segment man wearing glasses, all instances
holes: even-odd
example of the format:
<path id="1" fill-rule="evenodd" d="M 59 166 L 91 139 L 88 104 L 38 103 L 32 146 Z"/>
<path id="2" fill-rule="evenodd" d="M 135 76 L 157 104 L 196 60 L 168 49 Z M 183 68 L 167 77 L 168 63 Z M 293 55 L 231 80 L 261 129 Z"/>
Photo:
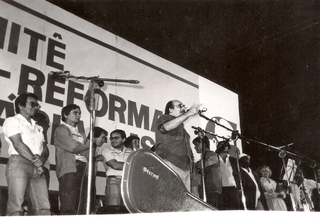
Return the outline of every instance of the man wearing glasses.
<path id="1" fill-rule="evenodd" d="M 165 113 L 157 121 L 157 126 L 155 138 L 156 138 L 155 152 L 177 173 L 186 187 L 189 192 L 191 188 L 190 171 L 193 161 L 192 156 L 192 152 L 190 144 L 190 137 L 184 127 L 184 122 L 191 117 L 198 114 L 199 108 L 200 105 L 194 105 L 188 110 L 180 101 L 176 100 L 172 100 L 167 103 L 165 109 Z"/>
<path id="2" fill-rule="evenodd" d="M 31 93 L 24 93 L 17 97 L 15 101 L 15 105 L 16 115 L 6 119 L 3 125 L 3 130 L 5 138 L 9 145 L 8 150 L 9 158 L 6 169 L 6 175 L 8 186 L 8 196 L 7 215 L 23 215 L 22 205 L 26 195 L 30 207 L 31 205 L 35 216 L 36 215 L 51 215 L 50 208 L 50 204 L 48 198 L 48 191 L 45 177 L 43 174 L 43 165 L 46 161 L 49 155 L 48 147 L 46 146 L 43 134 L 43 128 L 35 123 L 35 122 L 32 118 L 36 113 L 40 107 L 37 96 Z"/>
<path id="3" fill-rule="evenodd" d="M 124 142 L 126 139 L 126 133 L 122 130 L 118 129 L 111 132 L 110 136 L 111 148 L 105 148 L 102 152 L 103 157 L 104 155 L 106 165 L 108 166 L 106 173 L 107 178 L 106 181 L 106 187 L 105 191 L 106 199 L 106 207 L 112 211 L 108 211 L 113 213 L 122 208 L 124 209 L 124 204 L 121 195 L 121 184 L 122 174 L 124 163 L 127 159 L 130 153 L 134 151 L 130 148 L 124 146 Z"/>

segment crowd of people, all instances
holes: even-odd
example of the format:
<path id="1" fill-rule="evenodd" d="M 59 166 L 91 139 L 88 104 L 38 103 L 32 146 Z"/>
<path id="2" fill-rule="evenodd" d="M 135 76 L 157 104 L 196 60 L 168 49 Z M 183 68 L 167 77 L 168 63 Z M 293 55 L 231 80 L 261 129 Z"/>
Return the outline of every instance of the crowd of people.
<path id="1" fill-rule="evenodd" d="M 150 150 L 163 159 L 165 163 L 173 169 L 189 192 L 202 199 L 206 203 L 219 210 L 275 210 L 320 211 L 320 202 L 318 182 L 304 178 L 302 171 L 298 171 L 293 182 L 287 183 L 271 179 L 272 172 L 268 165 L 263 165 L 256 170 L 250 168 L 250 156 L 244 153 L 235 152 L 235 156 L 229 155 L 231 146 L 228 139 L 217 143 L 215 148 L 210 148 L 210 141 L 204 133 L 200 132 L 192 142 L 197 153 L 201 155 L 201 159 L 195 163 L 190 140 L 190 136 L 184 128 L 184 122 L 198 113 L 200 105 L 194 105 L 188 109 L 184 104 L 177 100 L 171 100 L 166 104 L 164 113 L 157 121 L 157 127 L 155 135 L 155 144 Z M 96 192 L 95 186 L 96 182 L 97 164 L 102 163 L 106 171 L 105 199 L 104 203 L 108 213 L 126 212 L 121 192 L 121 183 L 124 164 L 131 153 L 140 149 L 140 138 L 134 135 L 128 136 L 124 130 L 116 129 L 110 133 L 101 127 L 93 127 L 93 139 L 91 144 L 90 134 L 86 135 L 78 129 L 81 116 L 81 108 L 75 104 L 69 104 L 61 109 L 61 124 L 55 128 L 53 140 L 55 148 L 55 170 L 59 185 L 59 215 L 67 215 L 86 214 L 87 193 L 88 183 L 91 184 L 90 214 L 94 213 L 97 209 Z M 24 207 L 27 204 L 27 215 L 52 215 L 49 199 L 50 163 L 48 159 L 50 153 L 47 144 L 47 132 L 49 125 L 49 118 L 40 108 L 37 96 L 31 93 L 25 93 L 18 96 L 15 101 L 15 107 L 16 115 L 6 119 L 3 125 L 4 136 L 9 145 L 8 150 L 9 157 L 6 169 L 6 176 L 8 187 L 7 216 L 25 215 Z M 111 147 L 101 148 L 103 144 L 108 142 L 108 134 Z M 88 182 L 89 168 L 92 168 L 91 182 Z M 320 168 L 316 172 L 320 179 Z"/>

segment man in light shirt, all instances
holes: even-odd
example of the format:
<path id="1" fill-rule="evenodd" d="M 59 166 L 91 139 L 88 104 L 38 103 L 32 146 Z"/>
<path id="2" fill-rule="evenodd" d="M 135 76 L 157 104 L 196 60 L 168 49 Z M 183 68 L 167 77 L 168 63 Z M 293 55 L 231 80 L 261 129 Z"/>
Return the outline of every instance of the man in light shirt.
<path id="1" fill-rule="evenodd" d="M 59 183 L 60 210 L 59 215 L 74 215 L 78 213 L 80 189 L 88 160 L 90 143 L 86 138 L 85 133 L 79 132 L 77 127 L 80 122 L 81 114 L 80 106 L 74 104 L 70 104 L 64 107 L 63 107 L 61 112 L 62 122 L 56 129 L 54 133 L 54 144 L 56 148 L 56 173 Z"/>
<path id="2" fill-rule="evenodd" d="M 111 148 L 106 148 L 102 151 L 102 155 L 104 156 L 107 167 L 106 176 L 107 176 L 105 193 L 106 197 L 106 206 L 124 206 L 121 194 L 121 184 L 122 174 L 124 163 L 127 159 L 130 154 L 134 151 L 130 148 L 124 146 L 124 142 L 126 138 L 126 133 L 122 130 L 118 129 L 111 132 L 110 134 Z"/>
<path id="3" fill-rule="evenodd" d="M 219 198 L 218 207 L 219 210 L 240 210 L 239 185 L 239 176 L 236 158 L 232 157 L 228 154 L 231 147 L 228 141 L 220 141 L 217 145 L 216 153 L 218 157 L 221 176 L 222 190 L 221 194 Z"/>
<path id="4" fill-rule="evenodd" d="M 50 204 L 48 198 L 48 191 L 45 177 L 43 174 L 43 165 L 46 161 L 49 155 L 49 150 L 45 143 L 43 133 L 42 134 L 43 128 L 35 123 L 35 122 L 32 118 L 40 107 L 37 96 L 31 93 L 24 93 L 17 97 L 15 101 L 15 105 L 16 115 L 6 119 L 3 125 L 3 130 L 5 138 L 9 145 L 8 152 L 9 158 L 6 169 L 6 175 L 8 186 L 8 198 L 7 215 L 23 215 L 22 205 L 26 194 L 28 194 L 28 204 L 31 204 L 33 209 L 34 215 L 51 215 L 50 208 Z"/>

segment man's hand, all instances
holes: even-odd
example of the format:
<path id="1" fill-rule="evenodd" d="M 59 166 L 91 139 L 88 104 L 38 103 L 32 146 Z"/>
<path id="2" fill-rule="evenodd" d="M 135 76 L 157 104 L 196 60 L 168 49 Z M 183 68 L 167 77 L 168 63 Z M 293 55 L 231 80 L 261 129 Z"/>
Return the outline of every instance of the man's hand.
<path id="1" fill-rule="evenodd" d="M 188 109 L 186 113 L 190 116 L 194 116 L 194 115 L 198 114 L 199 110 L 199 107 L 203 104 L 196 104 L 198 105 L 193 105 L 189 110 Z"/>
<path id="2" fill-rule="evenodd" d="M 40 156 L 36 155 L 34 155 L 32 159 L 32 163 L 37 167 L 41 167 L 43 164 L 40 158 Z"/>
<path id="3" fill-rule="evenodd" d="M 102 162 L 104 159 L 105 158 L 101 155 L 97 155 L 95 158 L 96 161 L 98 162 Z"/>

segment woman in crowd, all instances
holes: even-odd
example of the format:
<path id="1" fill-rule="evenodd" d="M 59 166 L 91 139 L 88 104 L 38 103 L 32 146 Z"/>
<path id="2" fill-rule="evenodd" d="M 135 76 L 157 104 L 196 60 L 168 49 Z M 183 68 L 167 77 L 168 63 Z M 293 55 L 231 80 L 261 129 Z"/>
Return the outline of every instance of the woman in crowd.
<path id="1" fill-rule="evenodd" d="M 267 166 L 262 166 L 257 170 L 260 174 L 261 178 L 260 179 L 262 188 L 263 188 L 267 203 L 270 210 L 287 211 L 287 208 L 285 203 L 283 199 L 287 196 L 284 190 L 281 190 L 281 188 L 277 188 L 277 183 L 273 180 L 270 178 L 272 174 L 272 173 L 271 169 Z"/>

